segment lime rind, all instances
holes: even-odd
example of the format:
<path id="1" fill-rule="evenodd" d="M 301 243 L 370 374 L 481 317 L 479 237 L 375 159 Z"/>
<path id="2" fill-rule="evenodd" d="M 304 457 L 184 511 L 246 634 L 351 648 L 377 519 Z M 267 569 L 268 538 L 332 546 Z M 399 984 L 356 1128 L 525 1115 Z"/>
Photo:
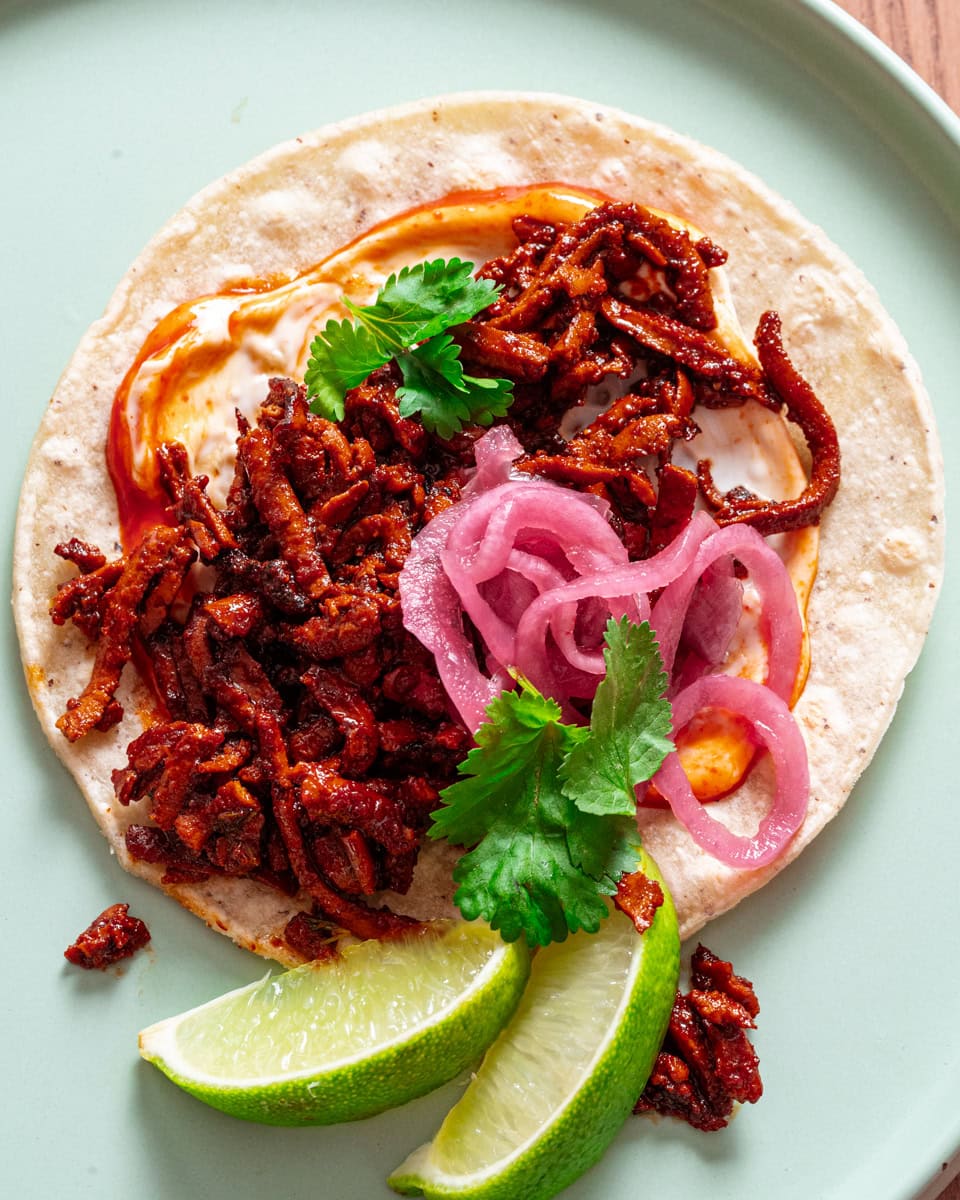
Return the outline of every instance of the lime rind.
<path id="1" fill-rule="evenodd" d="M 488 1053 L 474 1081 L 446 1119 L 433 1142 L 415 1151 L 390 1177 L 390 1186 L 405 1195 L 425 1195 L 432 1200 L 547 1200 L 596 1163 L 629 1114 L 650 1073 L 670 1017 L 679 974 L 679 942 L 676 913 L 664 887 L 665 900 L 648 931 L 639 940 L 628 918 L 615 911 L 595 935 L 578 934 L 566 943 L 551 945 L 537 954 L 525 995 L 513 1018 Z M 589 1044 L 593 978 L 583 979 L 577 960 L 592 974 L 602 969 L 605 945 L 614 978 L 622 945 L 632 945 L 629 967 L 621 976 L 619 1003 L 606 1006 L 606 1035 Z M 642 870 L 660 880 L 652 861 L 644 856 Z M 537 1107 L 528 1102 L 535 1093 L 545 1102 Z"/>
<path id="2" fill-rule="evenodd" d="M 505 944 L 486 925 L 458 923 L 437 936 L 351 946 L 340 960 L 269 977 L 143 1031 L 140 1053 L 183 1089 L 209 1105 L 243 1119 L 277 1125 L 327 1124 L 364 1118 L 431 1091 L 477 1061 L 517 1005 L 529 970 L 529 957 L 524 943 Z M 299 1068 L 295 1067 L 284 1032 L 301 1041 Z M 448 995 L 437 1005 L 437 978 L 443 979 Z M 414 1013 L 417 988 L 423 1000 L 418 1018 Z M 262 1063 L 273 1054 L 273 1070 L 262 1071 Z M 338 1037 L 351 1022 L 351 1036 Z"/>

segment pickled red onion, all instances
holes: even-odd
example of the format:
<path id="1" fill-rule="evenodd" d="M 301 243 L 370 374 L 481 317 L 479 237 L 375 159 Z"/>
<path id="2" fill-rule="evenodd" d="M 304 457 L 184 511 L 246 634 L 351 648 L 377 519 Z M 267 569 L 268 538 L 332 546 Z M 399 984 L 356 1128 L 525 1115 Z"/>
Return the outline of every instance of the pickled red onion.
<path id="1" fill-rule="evenodd" d="M 462 490 L 462 498 L 466 500 L 509 480 L 513 461 L 524 452 L 522 445 L 508 426 L 496 426 L 478 439 L 474 446 L 475 470 Z"/>
<path id="2" fill-rule="evenodd" d="M 730 557 L 720 557 L 704 571 L 693 592 L 683 625 L 683 641 L 688 651 L 695 654 L 705 663 L 717 663 L 725 658 L 744 608 L 743 584 L 736 576 L 734 560 Z"/>
<path id="3" fill-rule="evenodd" d="M 415 538 L 401 573 L 399 586 L 404 625 L 434 656 L 440 679 L 448 695 L 469 729 L 476 730 L 483 721 L 486 707 L 502 691 L 512 685 L 506 671 L 498 670 L 487 676 L 479 669 L 473 647 L 463 628 L 460 600 L 441 565 L 440 554 L 451 529 L 461 517 L 456 505 L 437 515 Z"/>
<path id="4" fill-rule="evenodd" d="M 742 525 L 731 525 L 717 530 L 700 545 L 689 570 L 671 582 L 664 590 L 651 611 L 651 623 L 656 631 L 665 668 L 669 673 L 672 666 L 688 609 L 697 583 L 711 566 L 726 557 L 734 557 L 747 568 L 762 600 L 761 616 L 767 649 L 767 670 L 766 685 L 784 699 L 789 700 L 794 686 L 802 648 L 802 625 L 795 595 L 789 576 L 780 558 L 753 529 Z"/>
<path id="5" fill-rule="evenodd" d="M 604 571 L 581 577 L 562 587 L 540 595 L 523 614 L 516 633 L 516 660 L 520 668 L 535 686 L 564 704 L 572 697 L 556 694 L 560 684 L 552 664 L 547 634 L 562 649 L 569 646 L 575 625 L 576 607 L 580 602 L 594 598 L 607 602 L 614 616 L 627 615 L 631 620 L 640 621 L 650 618 L 648 593 L 664 587 L 691 567 L 700 544 L 717 526 L 705 513 L 697 513 L 673 542 L 649 559 L 615 565 Z M 599 659 L 591 691 L 572 694 L 589 699 L 602 677 L 603 664 Z"/>
<path id="6" fill-rule="evenodd" d="M 676 817 L 699 846 L 725 865 L 740 869 L 757 869 L 777 859 L 804 819 L 809 793 L 809 772 L 804 741 L 787 703 L 767 686 L 745 678 L 714 674 L 698 679 L 673 700 L 674 729 L 683 728 L 701 708 L 722 708 L 746 718 L 769 751 L 776 775 L 776 788 L 772 806 L 752 838 L 734 834 L 703 807 L 694 795 L 675 751 L 669 755 L 652 781 L 665 799 Z"/>
<path id="7" fill-rule="evenodd" d="M 521 666 L 516 625 L 511 625 L 495 609 L 488 594 L 479 587 L 509 568 L 518 571 L 537 588 L 538 598 L 556 593 L 564 580 L 561 570 L 545 559 L 543 569 L 534 570 L 529 555 L 518 557 L 517 544 L 522 535 L 533 535 L 554 545 L 569 577 L 608 569 L 627 561 L 627 551 L 599 509 L 578 493 L 544 482 L 510 482 L 473 497 L 449 532 L 440 556 L 443 570 L 485 643 L 500 662 Z"/>
<path id="8" fill-rule="evenodd" d="M 477 470 L 458 503 L 435 518 L 417 535 L 399 580 L 405 626 L 434 654 L 441 680 L 455 707 L 472 730 L 481 725 L 487 705 L 511 682 L 506 668 L 515 668 L 559 703 L 566 721 L 581 719 L 571 701 L 591 698 L 603 676 L 602 634 L 606 614 L 652 621 L 667 671 L 671 672 L 682 637 L 689 649 L 681 672 L 672 671 L 674 729 L 682 729 L 701 708 L 722 707 L 746 718 L 770 752 L 778 779 L 773 806 L 751 839 L 731 833 L 696 801 L 676 753 L 670 754 L 653 781 L 696 843 L 726 865 L 741 869 L 762 867 L 777 857 L 804 817 L 809 786 L 805 746 L 788 706 L 801 656 L 802 624 L 790 578 L 781 560 L 754 529 L 739 524 L 719 529 L 709 515 L 698 511 L 671 544 L 647 560 L 629 562 L 625 547 L 607 521 L 608 506 L 595 497 L 542 481 L 510 479 L 511 462 L 522 450 L 512 432 L 498 426 L 476 442 Z M 767 648 L 767 683 L 708 672 L 722 660 L 739 619 L 742 590 L 732 571 L 734 560 L 745 565 L 761 599 L 761 622 Z M 481 670 L 462 620 L 466 613 L 485 644 L 487 672 Z"/>

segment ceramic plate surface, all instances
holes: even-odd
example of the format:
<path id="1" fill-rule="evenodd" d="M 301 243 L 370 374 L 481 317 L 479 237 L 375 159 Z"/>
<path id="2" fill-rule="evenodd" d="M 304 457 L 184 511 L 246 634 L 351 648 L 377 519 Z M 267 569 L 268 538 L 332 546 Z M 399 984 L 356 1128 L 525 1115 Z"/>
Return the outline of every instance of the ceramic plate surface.
<path id="1" fill-rule="evenodd" d="M 45 404 L 76 343 L 153 231 L 200 187 L 278 141 L 344 116 L 427 95 L 485 87 L 569 92 L 659 120 L 731 155 L 790 199 L 852 257 L 876 286 L 922 367 L 940 422 L 949 484 L 960 460 L 955 346 L 960 320 L 960 123 L 903 65 L 824 0 L 415 0 L 368 0 L 361 6 L 312 0 L 166 0 L 162 4 L 77 0 L 73 3 L 0 4 L 0 254 L 3 585 L 9 595 L 10 546 L 20 476 Z M 957 1036 L 960 806 L 956 797 L 959 581 L 953 561 L 927 645 L 890 732 L 844 810 L 796 864 L 708 931 L 704 940 L 756 981 L 763 1006 L 757 1036 L 767 1094 L 721 1134 L 703 1135 L 671 1122 L 630 1120 L 601 1164 L 565 1193 L 572 1200 L 633 1200 L 634 1196 L 848 1200 L 909 1200 L 938 1178 L 960 1142 L 960 1040 Z M 290 1200 L 388 1200 L 385 1175 L 434 1130 L 459 1085 L 366 1123 L 323 1130 L 276 1130 L 234 1122 L 181 1094 L 136 1055 L 139 1028 L 259 976 L 264 967 L 116 866 L 71 780 L 44 743 L 23 686 L 12 622 L 4 633 L 2 930 L 5 1187 L 20 1199 L 62 1197 L 233 1200 L 274 1195 Z M 148 921 L 154 942 L 118 974 L 88 975 L 66 965 L 61 951 L 98 911 L 121 898 Z"/>

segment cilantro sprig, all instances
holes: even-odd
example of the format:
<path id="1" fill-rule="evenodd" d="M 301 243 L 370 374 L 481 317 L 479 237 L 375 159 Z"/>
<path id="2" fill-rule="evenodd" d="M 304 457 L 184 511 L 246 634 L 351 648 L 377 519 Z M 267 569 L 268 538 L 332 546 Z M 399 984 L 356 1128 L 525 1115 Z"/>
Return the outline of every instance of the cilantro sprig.
<path id="1" fill-rule="evenodd" d="M 346 297 L 344 303 L 354 320 L 330 320 L 311 343 L 305 381 L 313 410 L 333 421 L 343 419 L 345 392 L 363 382 L 376 369 L 395 359 L 404 379 L 398 390 L 399 412 L 405 418 L 419 413 L 426 429 L 448 439 L 469 423 L 487 425 L 506 412 L 513 399 L 511 380 L 467 376 L 459 359 L 460 348 L 446 331 L 476 316 L 495 300 L 500 288 L 490 280 L 473 278 L 474 263 L 453 259 L 419 263 L 390 276 L 371 305 L 359 306 Z"/>
<path id="2" fill-rule="evenodd" d="M 532 944 L 546 945 L 580 929 L 595 933 L 608 910 L 604 897 L 615 893 L 621 875 L 636 870 L 640 847 L 635 818 L 635 786 L 653 776 L 671 747 L 671 708 L 664 695 L 667 683 L 654 634 L 647 623 L 632 625 L 627 619 L 607 623 L 605 652 L 606 675 L 596 691 L 589 728 L 563 723 L 559 705 L 521 678 L 519 691 L 503 693 L 491 703 L 476 737 L 477 744 L 460 768 L 464 777 L 440 793 L 445 806 L 434 813 L 429 836 L 472 848 L 461 857 L 454 871 L 456 903 L 466 919 L 484 918 L 509 942 L 524 934 Z"/>

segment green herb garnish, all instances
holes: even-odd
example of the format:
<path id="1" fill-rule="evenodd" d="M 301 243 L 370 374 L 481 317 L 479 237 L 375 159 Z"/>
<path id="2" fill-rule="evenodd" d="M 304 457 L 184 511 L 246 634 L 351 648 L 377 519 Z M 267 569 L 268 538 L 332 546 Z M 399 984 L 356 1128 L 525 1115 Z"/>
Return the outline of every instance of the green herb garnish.
<path id="1" fill-rule="evenodd" d="M 330 321 L 311 343 L 305 381 L 313 410 L 333 421 L 343 419 L 345 392 L 363 382 L 372 371 L 395 359 L 404 378 L 398 393 L 400 415 L 407 417 L 419 413 L 426 429 L 448 439 L 468 423 L 487 425 L 507 411 L 512 400 L 512 381 L 467 376 L 459 359 L 460 349 L 446 331 L 472 318 L 492 303 L 501 289 L 491 281 L 473 278 L 474 264 L 454 258 L 421 263 L 390 276 L 372 305 L 358 306 L 346 297 L 343 302 L 355 320 Z"/>
<path id="2" fill-rule="evenodd" d="M 655 636 L 649 624 L 632 625 L 624 619 L 621 623 L 610 621 L 605 632 L 607 673 L 598 688 L 591 711 L 590 736 L 573 748 L 565 761 L 561 772 L 566 793 L 575 796 L 579 808 L 588 813 L 632 816 L 636 809 L 635 786 L 652 778 L 671 749 L 671 708 L 664 696 L 667 681 Z"/>
<path id="3" fill-rule="evenodd" d="M 487 719 L 476 734 L 477 745 L 461 766 L 463 778 L 440 793 L 445 806 L 434 813 L 429 836 L 473 847 L 461 857 L 453 873 L 458 886 L 454 899 L 466 919 L 483 918 L 509 942 L 524 933 L 531 944 L 546 945 L 580 929 L 595 933 L 608 910 L 603 897 L 615 893 L 621 875 L 637 869 L 640 845 L 635 819 L 635 786 L 653 776 L 670 749 L 670 706 L 665 697 L 666 679 L 655 638 L 648 624 L 636 626 L 625 620 L 608 622 L 605 648 L 606 675 L 597 690 L 589 728 L 562 723 L 560 706 L 520 678 L 520 691 L 503 693 L 487 707 Z"/>

